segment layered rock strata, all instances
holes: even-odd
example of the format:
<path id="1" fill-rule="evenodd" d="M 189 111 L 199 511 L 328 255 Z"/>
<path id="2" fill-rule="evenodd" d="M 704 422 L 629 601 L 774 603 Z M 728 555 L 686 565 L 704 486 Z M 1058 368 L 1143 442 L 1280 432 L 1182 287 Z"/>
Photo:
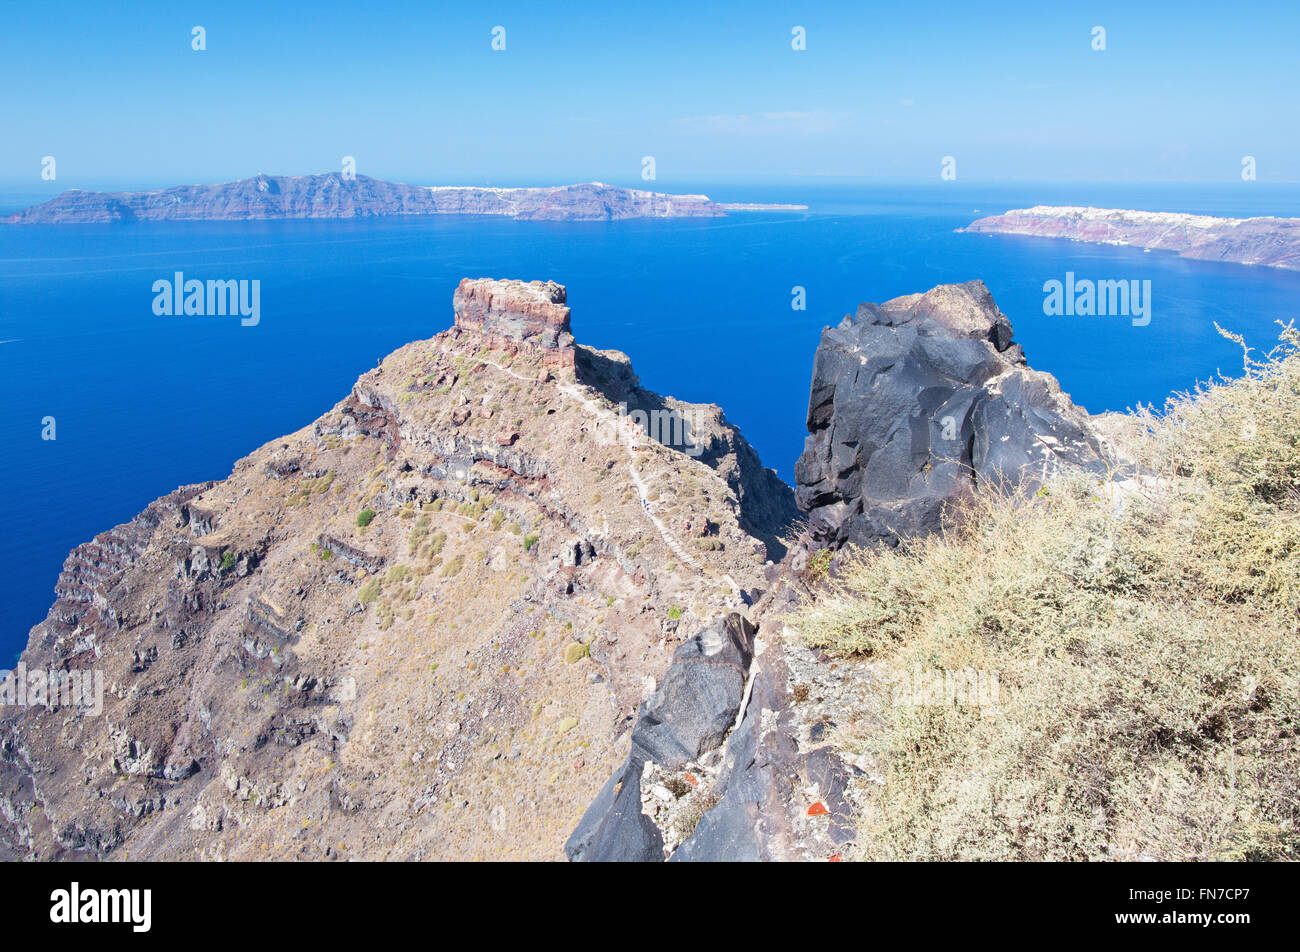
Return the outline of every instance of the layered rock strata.
<path id="1" fill-rule="evenodd" d="M 483 279 L 462 279 L 453 297 L 454 327 L 457 332 L 480 336 L 493 348 L 515 353 L 522 349 L 541 356 L 547 366 L 573 367 L 575 358 L 574 339 L 570 329 L 570 310 L 566 303 L 566 288 L 554 282 Z"/>

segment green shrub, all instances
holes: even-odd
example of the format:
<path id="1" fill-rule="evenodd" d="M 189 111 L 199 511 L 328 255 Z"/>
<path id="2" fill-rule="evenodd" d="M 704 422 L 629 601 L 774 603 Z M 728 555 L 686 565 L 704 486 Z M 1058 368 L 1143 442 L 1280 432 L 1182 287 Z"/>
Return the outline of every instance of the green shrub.
<path id="1" fill-rule="evenodd" d="M 356 521 L 357 526 L 363 528 L 367 527 L 376 516 L 376 512 L 371 509 L 367 508 L 360 511 L 357 516 Z"/>
<path id="2" fill-rule="evenodd" d="M 358 593 L 358 602 L 364 606 L 376 600 L 382 592 L 382 582 L 378 579 L 371 579 L 362 586 Z"/>

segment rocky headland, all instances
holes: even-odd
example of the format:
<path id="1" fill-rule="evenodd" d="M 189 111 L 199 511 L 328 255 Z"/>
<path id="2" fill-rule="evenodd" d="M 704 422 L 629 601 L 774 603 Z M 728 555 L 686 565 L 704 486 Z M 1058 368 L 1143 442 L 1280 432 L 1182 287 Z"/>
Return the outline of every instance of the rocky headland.
<path id="1" fill-rule="evenodd" d="M 793 207 L 752 204 L 723 206 L 702 195 L 675 195 L 615 186 L 597 182 L 553 187 L 503 187 L 417 186 L 334 172 L 320 175 L 276 176 L 262 174 L 234 182 L 211 185 L 190 185 L 150 191 L 100 192 L 72 189 L 46 202 L 0 219 L 8 224 L 80 224 L 146 221 L 223 221 L 289 219 L 347 219 L 386 216 L 487 215 L 526 220 L 584 221 L 641 218 L 705 218 L 725 216 L 727 210 L 787 209 Z"/>
<path id="2" fill-rule="evenodd" d="M 1243 219 L 1173 213 L 1070 206 L 1037 206 L 979 219 L 960 231 L 1059 238 L 1092 243 L 1136 246 L 1144 249 L 1172 251 L 1186 258 L 1268 266 L 1295 270 L 1300 268 L 1300 219 L 1265 217 Z"/>
<path id="3" fill-rule="evenodd" d="M 226 479 L 182 487 L 68 555 L 48 617 L 33 629 L 23 660 L 30 668 L 102 670 L 107 683 L 101 716 L 73 707 L 6 709 L 0 719 L 0 845 L 7 855 L 39 859 L 551 859 L 644 861 L 838 859 L 858 835 L 857 792 L 871 767 L 831 742 L 837 728 L 876 717 L 879 687 L 871 665 L 839 662 L 788 637 L 785 620 L 806 601 L 832 550 L 847 543 L 885 544 L 938 529 L 944 509 L 981 480 L 1011 478 L 1028 487 L 1048 468 L 1096 466 L 1102 448 L 1089 421 L 1048 375 L 1032 372 L 986 288 L 976 281 L 871 305 L 824 332 L 815 363 L 797 494 L 774 475 L 717 407 L 686 404 L 642 388 L 626 356 L 574 342 L 565 288 L 555 283 L 466 278 L 454 292 L 452 327 L 390 354 L 322 418 L 249 454 Z"/>
<path id="4" fill-rule="evenodd" d="M 556 858 L 580 811 L 623 755 L 631 719 L 683 638 L 753 596 L 795 519 L 793 496 L 716 407 L 684 404 L 642 389 L 625 355 L 574 344 L 563 287 L 552 283 L 475 280 L 457 288 L 453 327 L 385 357 L 323 418 L 240 459 L 227 479 L 183 487 L 69 554 L 48 619 L 34 628 L 23 660 L 33 669 L 97 668 L 107 683 L 101 717 L 72 708 L 6 709 L 0 722 L 0 818 L 31 858 Z M 692 454 L 659 442 L 627 417 L 638 410 L 689 419 Z"/>

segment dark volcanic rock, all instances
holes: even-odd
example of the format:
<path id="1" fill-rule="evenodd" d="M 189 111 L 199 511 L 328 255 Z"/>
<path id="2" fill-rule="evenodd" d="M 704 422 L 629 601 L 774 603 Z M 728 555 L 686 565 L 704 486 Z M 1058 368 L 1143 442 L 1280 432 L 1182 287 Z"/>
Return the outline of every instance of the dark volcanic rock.
<path id="1" fill-rule="evenodd" d="M 676 650 L 673 663 L 656 692 L 644 703 L 632 737 L 633 746 L 649 759 L 671 769 L 680 766 L 721 745 L 738 712 L 746 681 L 753 648 L 753 626 L 741 615 L 732 613 L 699 633 Z"/>
<path id="2" fill-rule="evenodd" d="M 1074 406 L 1052 375 L 1029 369 L 1009 323 L 982 282 L 973 281 L 894 299 L 881 305 L 864 304 L 836 328 L 825 328 L 815 359 L 807 422 L 809 434 L 796 468 L 797 503 L 808 516 L 815 541 L 827 545 L 887 543 L 938 529 L 944 506 L 987 480 L 1031 491 L 1059 465 L 1102 470 L 1100 445 L 1083 410 Z"/>
<path id="3" fill-rule="evenodd" d="M 643 703 L 632 736 L 632 748 L 625 765 L 610 778 L 565 845 L 566 854 L 574 861 L 663 861 L 663 839 L 657 827 L 642 811 L 640 779 L 648 760 L 672 770 L 721 746 L 740 709 L 753 651 L 754 626 L 738 613 L 728 614 L 679 647 L 658 691 Z"/>
<path id="4" fill-rule="evenodd" d="M 565 847 L 571 859 L 659 861 L 684 862 L 800 861 L 829 858 L 856 837 L 857 818 L 848 792 L 852 768 L 829 743 L 803 743 L 812 709 L 798 709 L 789 689 L 794 682 L 790 650 L 782 631 L 786 614 L 805 601 L 808 591 L 797 580 L 783 577 L 752 611 L 753 626 L 732 615 L 722 623 L 731 629 L 736 662 L 745 660 L 744 645 L 754 645 L 749 666 L 750 680 L 737 708 L 728 689 L 721 705 L 706 703 L 706 692 L 689 692 L 695 703 L 683 703 L 673 697 L 672 682 L 681 687 L 698 663 L 698 646 L 684 646 L 660 691 L 661 703 L 647 703 L 638 722 L 627 762 L 608 782 Z M 687 793 L 679 781 L 677 792 L 696 804 L 696 821 L 683 831 L 671 809 L 655 806 L 655 783 L 667 795 L 673 777 L 700 790 Z M 677 738 L 710 736 L 704 743 L 671 744 L 657 759 L 649 750 L 666 726 Z M 733 720 L 743 707 L 743 717 L 720 746 L 703 724 Z M 819 801 L 826 809 L 825 820 L 809 821 L 808 806 Z M 695 761 L 674 772 L 691 750 L 703 751 Z M 699 708 L 719 712 L 701 719 Z"/>

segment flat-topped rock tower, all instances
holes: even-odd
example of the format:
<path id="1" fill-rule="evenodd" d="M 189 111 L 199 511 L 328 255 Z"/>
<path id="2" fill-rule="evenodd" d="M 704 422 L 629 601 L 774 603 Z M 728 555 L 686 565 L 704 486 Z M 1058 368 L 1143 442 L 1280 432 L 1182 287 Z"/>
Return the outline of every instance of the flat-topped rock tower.
<path id="1" fill-rule="evenodd" d="M 541 354 L 549 366 L 574 367 L 574 338 L 570 329 L 570 315 L 565 287 L 555 282 L 466 278 L 461 281 L 453 297 L 455 327 L 458 331 L 476 333 L 486 338 L 489 346 L 515 352 L 530 350 Z"/>

